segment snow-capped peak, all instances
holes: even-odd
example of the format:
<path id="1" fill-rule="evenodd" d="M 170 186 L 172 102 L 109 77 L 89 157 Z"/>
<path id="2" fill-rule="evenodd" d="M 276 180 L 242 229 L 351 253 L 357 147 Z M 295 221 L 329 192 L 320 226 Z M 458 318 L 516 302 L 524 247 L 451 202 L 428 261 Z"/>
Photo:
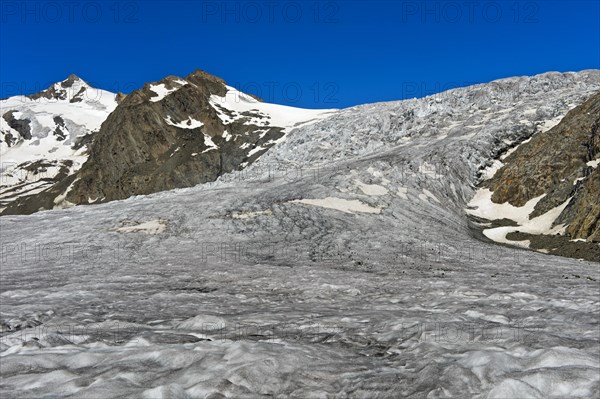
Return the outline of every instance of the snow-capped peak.
<path id="1" fill-rule="evenodd" d="M 46 103 L 58 102 L 61 103 L 87 103 L 96 107 L 108 107 L 113 105 L 115 94 L 106 91 L 94 88 L 85 81 L 76 75 L 72 74 L 64 80 L 53 84 L 43 91 L 31 95 L 23 96 L 17 96 L 18 99 L 24 102 L 32 101 Z"/>
<path id="2" fill-rule="evenodd" d="M 0 192 L 0 209 L 7 203 L 18 197 L 20 192 L 33 194 L 45 186 L 60 173 L 70 174 L 77 170 L 86 159 L 84 141 L 83 137 L 99 130 L 102 123 L 117 106 L 114 93 L 94 88 L 76 75 L 71 75 L 64 80 L 53 84 L 45 90 L 35 94 L 14 96 L 0 101 L 0 128 L 1 188 L 19 185 L 17 190 L 7 189 Z"/>

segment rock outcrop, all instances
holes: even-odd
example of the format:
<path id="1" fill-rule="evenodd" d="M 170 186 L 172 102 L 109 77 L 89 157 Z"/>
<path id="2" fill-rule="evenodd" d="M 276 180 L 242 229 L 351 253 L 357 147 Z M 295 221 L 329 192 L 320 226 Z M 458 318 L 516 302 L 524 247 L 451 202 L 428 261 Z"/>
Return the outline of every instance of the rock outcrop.
<path id="1" fill-rule="evenodd" d="M 520 208 L 530 200 L 545 195 L 535 206 L 529 218 L 535 218 L 569 201 L 564 209 L 554 223 L 566 225 L 566 237 L 573 239 L 585 239 L 595 242 L 600 242 L 600 173 L 597 160 L 600 156 L 600 93 L 597 93 L 584 103 L 574 108 L 554 127 L 547 131 L 537 134 L 528 142 L 521 145 L 503 160 L 505 164 L 492 178 L 483 184 L 493 192 L 492 201 L 496 203 L 509 203 Z"/>
<path id="2" fill-rule="evenodd" d="M 250 162 L 255 159 L 283 134 L 281 127 L 263 126 L 248 122 L 253 114 L 229 124 L 222 123 L 217 108 L 211 105 L 211 96 L 225 97 L 227 88 L 223 80 L 199 71 L 189 76 L 184 80 L 170 75 L 155 85 L 147 84 L 124 99 L 104 123 L 91 149 L 89 159 L 80 171 L 77 181 L 67 197 L 67 201 L 77 204 L 88 204 L 90 198 L 104 202 L 181 187 L 187 187 L 214 180 L 222 174 L 235 170 L 244 162 Z M 160 87 L 170 94 L 163 97 L 152 89 Z M 258 146 L 263 146 L 262 151 L 251 153 Z"/>

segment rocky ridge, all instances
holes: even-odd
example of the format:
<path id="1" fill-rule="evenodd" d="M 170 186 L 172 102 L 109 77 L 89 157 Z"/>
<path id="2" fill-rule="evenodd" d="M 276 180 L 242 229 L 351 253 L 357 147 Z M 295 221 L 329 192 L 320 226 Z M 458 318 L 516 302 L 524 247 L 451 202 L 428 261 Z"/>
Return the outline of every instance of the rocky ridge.
<path id="1" fill-rule="evenodd" d="M 517 207 L 521 207 L 534 198 L 545 195 L 535 206 L 533 212 L 529 215 L 530 219 L 544 214 L 568 201 L 553 225 L 567 225 L 566 232 L 570 239 L 587 239 L 594 242 L 600 242 L 600 170 L 597 163 L 600 158 L 600 93 L 597 93 L 584 103 L 574 108 L 554 127 L 547 131 L 533 136 L 531 140 L 519 146 L 503 160 L 504 164 L 491 179 L 485 182 L 484 186 L 494 192 L 491 198 L 494 203 L 508 203 Z"/>
<path id="2" fill-rule="evenodd" d="M 221 79 L 202 71 L 197 71 L 184 78 L 169 76 L 158 82 L 150 83 L 126 96 L 118 96 L 118 106 L 105 120 L 89 149 L 89 156 L 82 168 L 77 173 L 69 174 L 35 195 L 14 201 L 4 210 L 3 214 L 26 214 L 55 207 L 106 202 L 181 187 L 187 187 L 215 180 L 220 175 L 240 169 L 252 163 L 280 139 L 295 125 L 319 118 L 330 112 L 326 110 L 306 110 L 264 103 L 229 86 Z M 55 87 L 40 96 L 63 97 L 61 90 Z"/>

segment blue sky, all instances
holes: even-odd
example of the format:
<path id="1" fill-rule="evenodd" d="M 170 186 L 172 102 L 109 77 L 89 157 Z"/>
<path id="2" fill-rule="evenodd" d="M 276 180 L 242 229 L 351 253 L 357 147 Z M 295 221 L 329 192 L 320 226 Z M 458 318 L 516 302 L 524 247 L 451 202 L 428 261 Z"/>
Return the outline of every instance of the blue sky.
<path id="1" fill-rule="evenodd" d="M 528 75 L 551 71 L 573 71 L 600 67 L 600 1 L 581 1 L 292 1 L 30 1 L 26 2 L 3 0 L 0 4 L 0 97 L 35 92 L 74 73 L 96 86 L 107 90 L 128 92 L 168 75 L 184 76 L 198 68 L 223 78 L 231 85 L 271 102 L 311 108 L 339 108 L 365 103 L 423 96 L 451 88 L 516 75 Z"/>

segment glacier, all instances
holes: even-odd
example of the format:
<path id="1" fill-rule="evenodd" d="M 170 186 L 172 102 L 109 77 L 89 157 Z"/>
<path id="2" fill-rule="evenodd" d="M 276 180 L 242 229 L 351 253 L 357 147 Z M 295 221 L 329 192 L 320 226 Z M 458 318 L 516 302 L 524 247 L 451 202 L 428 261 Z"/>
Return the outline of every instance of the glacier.
<path id="1" fill-rule="evenodd" d="M 600 70 L 509 78 L 417 99 L 365 105 L 337 111 L 295 129 L 245 170 L 221 176 L 216 182 L 103 204 L 0 218 L 2 261 L 0 285 L 1 320 L 0 363 L 2 397 L 171 398 L 273 397 L 442 398 L 588 398 L 600 396 L 600 272 L 596 263 L 553 256 L 489 240 L 466 210 L 488 168 L 514 143 L 523 142 L 600 89 Z"/>

